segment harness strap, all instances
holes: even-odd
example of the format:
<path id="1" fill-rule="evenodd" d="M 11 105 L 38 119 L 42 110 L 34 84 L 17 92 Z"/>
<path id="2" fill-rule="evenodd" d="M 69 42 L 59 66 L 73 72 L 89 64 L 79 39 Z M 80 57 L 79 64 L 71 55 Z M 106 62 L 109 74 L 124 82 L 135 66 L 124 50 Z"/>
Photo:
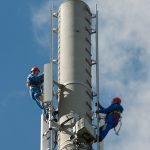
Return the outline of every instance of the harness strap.
<path id="1" fill-rule="evenodd" d="M 122 125 L 122 116 L 121 116 L 118 123 L 120 123 L 120 125 L 117 131 L 116 128 L 115 126 L 114 128 L 115 134 L 119 136 L 119 133 L 121 129 Z"/>
<path id="2" fill-rule="evenodd" d="M 109 115 L 116 113 L 117 114 L 121 116 L 121 112 L 119 111 L 113 110 L 115 111 L 110 112 Z"/>
<path id="3" fill-rule="evenodd" d="M 114 114 L 114 120 L 116 125 L 114 126 L 114 130 L 116 135 L 119 135 L 120 130 L 121 130 L 122 123 L 122 119 L 121 112 L 119 111 L 113 110 L 115 111 L 110 112 L 109 115 L 110 115 Z M 120 116 L 119 117 L 119 118 L 118 122 L 115 115 L 116 115 Z M 116 128 L 116 127 L 119 123 L 119 127 L 117 131 Z"/>

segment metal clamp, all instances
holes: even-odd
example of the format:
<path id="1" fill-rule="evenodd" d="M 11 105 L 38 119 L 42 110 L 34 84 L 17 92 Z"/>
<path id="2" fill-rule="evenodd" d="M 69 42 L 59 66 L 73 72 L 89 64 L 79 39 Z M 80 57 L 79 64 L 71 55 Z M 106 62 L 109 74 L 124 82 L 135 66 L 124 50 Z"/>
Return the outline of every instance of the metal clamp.
<path id="1" fill-rule="evenodd" d="M 92 90 L 88 87 L 88 85 L 83 82 L 78 81 L 70 82 L 72 81 L 64 83 L 63 84 L 66 88 L 67 85 L 74 84 L 78 84 L 86 88 L 90 91 Z"/>

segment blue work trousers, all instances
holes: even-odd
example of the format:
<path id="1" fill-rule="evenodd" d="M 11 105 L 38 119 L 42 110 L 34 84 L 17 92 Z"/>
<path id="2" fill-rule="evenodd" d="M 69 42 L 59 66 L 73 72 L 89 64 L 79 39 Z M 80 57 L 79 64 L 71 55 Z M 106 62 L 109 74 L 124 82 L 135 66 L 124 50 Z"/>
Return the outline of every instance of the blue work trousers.
<path id="1" fill-rule="evenodd" d="M 112 114 L 114 115 L 107 115 L 106 118 L 105 123 L 105 127 L 100 128 L 99 132 L 99 136 L 101 140 L 102 141 L 106 136 L 110 130 L 116 127 L 119 121 L 119 117 L 120 118 L 117 114 Z"/>
<path id="2" fill-rule="evenodd" d="M 99 136 L 101 140 L 102 141 L 108 133 L 113 127 L 113 124 L 106 124 L 106 126 L 102 128 L 100 128 L 99 135 Z"/>
<path id="3" fill-rule="evenodd" d="M 41 101 L 40 100 L 39 96 L 43 95 L 41 93 L 41 89 L 38 87 L 32 87 L 30 91 L 30 96 L 31 96 L 34 101 L 35 99 L 35 101 L 40 108 L 43 109 L 43 106 Z"/>

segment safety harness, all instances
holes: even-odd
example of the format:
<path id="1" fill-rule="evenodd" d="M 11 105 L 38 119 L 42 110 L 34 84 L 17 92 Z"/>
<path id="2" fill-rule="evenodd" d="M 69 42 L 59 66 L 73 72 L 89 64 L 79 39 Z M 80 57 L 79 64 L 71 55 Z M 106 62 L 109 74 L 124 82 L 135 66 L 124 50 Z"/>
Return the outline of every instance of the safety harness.
<path id="1" fill-rule="evenodd" d="M 116 135 L 119 135 L 119 133 L 121 129 L 122 123 L 122 119 L 121 112 L 115 110 L 111 112 L 107 115 L 113 115 L 114 121 L 114 130 Z M 119 126 L 118 131 L 116 128 L 119 123 Z M 119 117 L 119 121 L 118 119 Z"/>
<path id="2" fill-rule="evenodd" d="M 114 121 L 114 130 L 115 134 L 119 136 L 119 133 L 121 129 L 122 125 L 122 119 L 121 112 L 116 110 L 114 110 L 107 115 L 113 115 Z M 97 113 L 97 118 L 101 119 L 105 119 L 105 117 L 101 116 L 100 117 Z M 100 106 L 100 105 L 101 104 L 97 103 L 96 102 L 97 110 L 99 110 Z M 118 125 L 119 123 L 119 126 L 118 131 L 116 128 Z M 102 129 L 104 127 L 103 125 Z"/>
<path id="3" fill-rule="evenodd" d="M 115 126 L 114 128 L 115 134 L 119 136 L 119 133 L 121 129 L 122 125 L 122 117 L 121 116 L 119 120 L 118 124 L 119 122 L 119 127 L 117 131 L 116 128 Z"/>

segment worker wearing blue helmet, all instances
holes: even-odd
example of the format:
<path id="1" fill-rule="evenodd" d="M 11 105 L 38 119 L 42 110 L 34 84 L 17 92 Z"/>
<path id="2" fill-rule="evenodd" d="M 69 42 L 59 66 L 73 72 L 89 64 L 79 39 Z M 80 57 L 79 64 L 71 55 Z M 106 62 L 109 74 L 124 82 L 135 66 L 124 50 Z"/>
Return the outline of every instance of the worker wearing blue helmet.
<path id="1" fill-rule="evenodd" d="M 99 140 L 100 142 L 105 138 L 109 131 L 117 126 L 119 122 L 121 117 L 121 113 L 123 112 L 123 107 L 121 105 L 121 99 L 119 97 L 115 97 L 112 101 L 112 104 L 107 108 L 105 108 L 100 105 L 99 106 L 100 109 L 96 110 L 96 113 L 99 113 L 106 114 L 105 121 L 105 125 L 103 125 L 103 126 L 99 128 Z"/>
<path id="2" fill-rule="evenodd" d="M 40 70 L 39 69 L 38 67 L 34 67 L 31 69 L 31 73 L 28 75 L 27 80 L 27 87 L 29 88 L 30 96 L 31 96 L 33 100 L 35 100 L 38 106 L 42 109 L 43 109 L 43 100 L 42 91 L 42 87 L 44 80 L 44 74 L 39 75 Z"/>

